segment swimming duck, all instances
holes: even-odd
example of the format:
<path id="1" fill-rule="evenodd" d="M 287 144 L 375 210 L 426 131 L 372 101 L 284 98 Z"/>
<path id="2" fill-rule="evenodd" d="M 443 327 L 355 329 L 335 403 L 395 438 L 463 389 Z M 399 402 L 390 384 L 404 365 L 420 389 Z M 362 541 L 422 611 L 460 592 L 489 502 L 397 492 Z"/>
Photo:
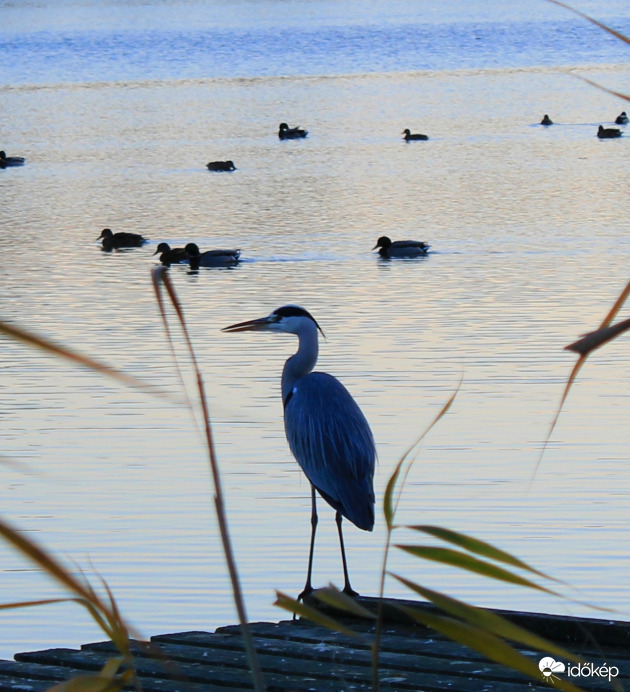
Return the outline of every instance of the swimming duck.
<path id="1" fill-rule="evenodd" d="M 597 138 L 616 138 L 621 137 L 621 130 L 617 128 L 604 128 L 601 124 L 598 129 Z"/>
<path id="2" fill-rule="evenodd" d="M 308 131 L 301 129 L 298 127 L 290 128 L 287 123 L 281 123 L 279 127 L 278 135 L 281 140 L 286 139 L 302 138 L 307 137 Z"/>
<path id="3" fill-rule="evenodd" d="M 23 157 L 14 156 L 8 157 L 3 149 L 0 153 L 0 168 L 3 168 L 15 166 L 22 166 L 25 162 L 25 158 Z"/>
<path id="4" fill-rule="evenodd" d="M 169 266 L 174 263 L 178 263 L 186 260 L 187 256 L 185 248 L 171 248 L 169 244 L 165 242 L 161 242 L 158 246 L 154 255 L 161 253 L 160 258 L 161 263 L 165 266 Z"/>
<path id="5" fill-rule="evenodd" d="M 553 124 L 553 122 L 548 115 L 549 114 L 545 114 L 542 119 L 540 123 L 541 125 L 548 126 Z"/>
<path id="6" fill-rule="evenodd" d="M 412 134 L 408 128 L 403 131 L 405 141 L 421 141 L 419 140 L 425 141 L 429 139 L 428 135 L 422 134 Z"/>
<path id="7" fill-rule="evenodd" d="M 615 120 L 616 125 L 617 124 L 627 124 L 629 119 L 625 111 L 624 111 L 620 113 Z"/>
<path id="8" fill-rule="evenodd" d="M 232 171 L 237 170 L 232 160 L 228 160 L 226 161 L 213 161 L 208 163 L 207 166 L 208 170 L 213 171 Z"/>
<path id="9" fill-rule="evenodd" d="M 379 248 L 379 255 L 383 258 L 387 259 L 394 258 L 412 258 L 426 255 L 431 246 L 425 242 L 420 241 L 406 240 L 392 242 L 390 238 L 386 236 L 381 236 L 372 250 Z"/>
<path id="10" fill-rule="evenodd" d="M 134 233 L 124 232 L 113 233 L 110 228 L 104 228 L 98 239 L 102 239 L 102 243 L 103 249 L 110 251 L 114 249 L 130 247 L 138 247 L 149 241 L 142 236 Z"/>
<path id="11" fill-rule="evenodd" d="M 188 243 L 185 248 L 186 255 L 189 261 L 190 267 L 194 271 L 200 267 L 221 267 L 232 266 L 238 264 L 240 255 L 240 250 L 212 250 L 201 252 L 195 243 Z"/>

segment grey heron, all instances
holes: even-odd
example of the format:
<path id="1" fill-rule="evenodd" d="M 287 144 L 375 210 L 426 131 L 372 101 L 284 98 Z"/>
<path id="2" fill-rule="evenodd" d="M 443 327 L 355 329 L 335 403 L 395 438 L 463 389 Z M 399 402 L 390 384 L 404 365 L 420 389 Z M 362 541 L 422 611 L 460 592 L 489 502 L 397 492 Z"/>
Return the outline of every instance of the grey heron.
<path id="1" fill-rule="evenodd" d="M 109 250 L 130 247 L 139 247 L 149 241 L 139 234 L 128 232 L 120 232 L 114 233 L 108 228 L 102 229 L 102 231 L 98 239 L 102 239 L 102 246 L 104 250 Z"/>
<path id="2" fill-rule="evenodd" d="M 398 258 L 410 258 L 427 255 L 430 245 L 422 241 L 405 240 L 392 242 L 390 238 L 386 236 L 381 236 L 377 241 L 376 245 L 372 249 L 380 248 L 379 254 L 383 259 Z"/>
<path id="3" fill-rule="evenodd" d="M 310 548 L 306 582 L 298 601 L 313 591 L 311 579 L 315 538 L 317 524 L 316 491 L 335 509 L 344 576 L 344 592 L 352 596 L 358 595 L 350 585 L 341 521 L 344 516 L 362 530 L 371 531 L 374 525 L 374 502 L 373 478 L 376 456 L 375 444 L 370 427 L 363 413 L 348 391 L 339 380 L 327 373 L 313 372 L 318 356 L 318 331 L 323 335 L 321 328 L 309 312 L 295 305 L 286 305 L 275 310 L 266 317 L 243 322 L 226 327 L 222 331 L 235 332 L 251 330 L 289 333 L 299 337 L 298 351 L 286 361 L 282 372 L 281 389 L 284 412 L 285 433 L 292 453 L 310 482 L 312 503 Z"/>

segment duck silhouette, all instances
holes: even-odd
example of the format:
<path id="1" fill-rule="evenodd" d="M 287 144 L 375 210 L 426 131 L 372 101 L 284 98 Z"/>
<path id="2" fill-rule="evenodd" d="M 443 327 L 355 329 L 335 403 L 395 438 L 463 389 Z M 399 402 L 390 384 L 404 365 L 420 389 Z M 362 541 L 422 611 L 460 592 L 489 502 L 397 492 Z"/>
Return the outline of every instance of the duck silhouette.
<path id="1" fill-rule="evenodd" d="M 208 170 L 213 171 L 232 171 L 237 170 L 232 160 L 228 160 L 226 161 L 213 161 L 208 163 L 207 166 Z"/>
<path id="2" fill-rule="evenodd" d="M 290 128 L 287 123 L 282 122 L 279 127 L 278 135 L 281 140 L 288 139 L 305 138 L 309 132 L 301 128 L 297 127 Z"/>
<path id="3" fill-rule="evenodd" d="M 621 137 L 622 134 L 620 129 L 616 128 L 604 128 L 601 124 L 598 129 L 597 137 L 601 139 L 606 138 L 616 138 Z"/>
<path id="4" fill-rule="evenodd" d="M 396 258 L 409 258 L 426 256 L 431 246 L 427 243 L 422 241 L 406 240 L 396 241 L 392 242 L 390 238 L 386 236 L 380 236 L 373 250 L 379 248 L 379 255 L 383 258 L 387 259 Z"/>
<path id="5" fill-rule="evenodd" d="M 404 141 L 425 141 L 429 139 L 428 135 L 422 134 L 412 134 L 408 128 L 402 131 L 403 136 L 404 134 Z"/>
<path id="6" fill-rule="evenodd" d="M 12 167 L 16 166 L 20 166 L 24 165 L 25 161 L 25 157 L 13 156 L 7 156 L 5 151 L 1 149 L 0 154 L 0 168 Z"/>
<path id="7" fill-rule="evenodd" d="M 195 243 L 188 243 L 185 248 L 186 255 L 191 269 L 195 270 L 201 267 L 220 267 L 233 266 L 239 263 L 240 250 L 230 250 L 220 249 L 201 252 Z"/>
<path id="8" fill-rule="evenodd" d="M 110 228 L 104 228 L 98 239 L 102 239 L 102 246 L 104 250 L 109 251 L 113 249 L 139 247 L 149 241 L 139 234 L 124 232 L 113 233 Z"/>
<path id="9" fill-rule="evenodd" d="M 187 256 L 185 248 L 171 248 L 169 244 L 165 242 L 160 242 L 154 254 L 155 255 L 160 253 L 160 262 L 165 266 L 169 266 L 172 264 L 182 262 L 187 260 Z"/>

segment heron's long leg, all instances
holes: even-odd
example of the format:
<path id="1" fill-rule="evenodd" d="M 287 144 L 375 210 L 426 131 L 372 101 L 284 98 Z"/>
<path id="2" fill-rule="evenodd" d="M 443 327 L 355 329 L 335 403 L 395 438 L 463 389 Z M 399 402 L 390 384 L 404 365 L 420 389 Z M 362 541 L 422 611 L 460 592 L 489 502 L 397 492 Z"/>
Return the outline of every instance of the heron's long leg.
<path id="1" fill-rule="evenodd" d="M 345 551 L 345 549 L 342 531 L 342 514 L 337 510 L 336 517 L 336 521 L 338 529 L 344 576 L 344 587 L 343 592 L 353 597 L 360 595 L 357 592 L 353 590 L 350 584 Z"/>
<path id="2" fill-rule="evenodd" d="M 303 590 L 298 597 L 298 601 L 303 600 L 303 598 L 313 591 L 312 582 L 311 583 L 313 561 L 316 530 L 318 522 L 318 518 L 316 504 L 316 492 L 314 486 L 311 485 L 312 495 L 311 533 L 310 548 L 306 582 Z"/>

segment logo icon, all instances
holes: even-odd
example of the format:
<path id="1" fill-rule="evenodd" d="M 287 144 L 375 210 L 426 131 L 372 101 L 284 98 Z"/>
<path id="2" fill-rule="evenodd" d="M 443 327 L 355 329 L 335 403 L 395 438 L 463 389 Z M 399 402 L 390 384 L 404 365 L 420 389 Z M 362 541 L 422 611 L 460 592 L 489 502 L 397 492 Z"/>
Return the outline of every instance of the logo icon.
<path id="1" fill-rule="evenodd" d="M 554 678 L 556 673 L 564 673 L 566 670 L 565 664 L 561 662 L 557 661 L 550 657 L 544 657 L 539 662 L 539 668 L 544 678 L 549 679 Z"/>

